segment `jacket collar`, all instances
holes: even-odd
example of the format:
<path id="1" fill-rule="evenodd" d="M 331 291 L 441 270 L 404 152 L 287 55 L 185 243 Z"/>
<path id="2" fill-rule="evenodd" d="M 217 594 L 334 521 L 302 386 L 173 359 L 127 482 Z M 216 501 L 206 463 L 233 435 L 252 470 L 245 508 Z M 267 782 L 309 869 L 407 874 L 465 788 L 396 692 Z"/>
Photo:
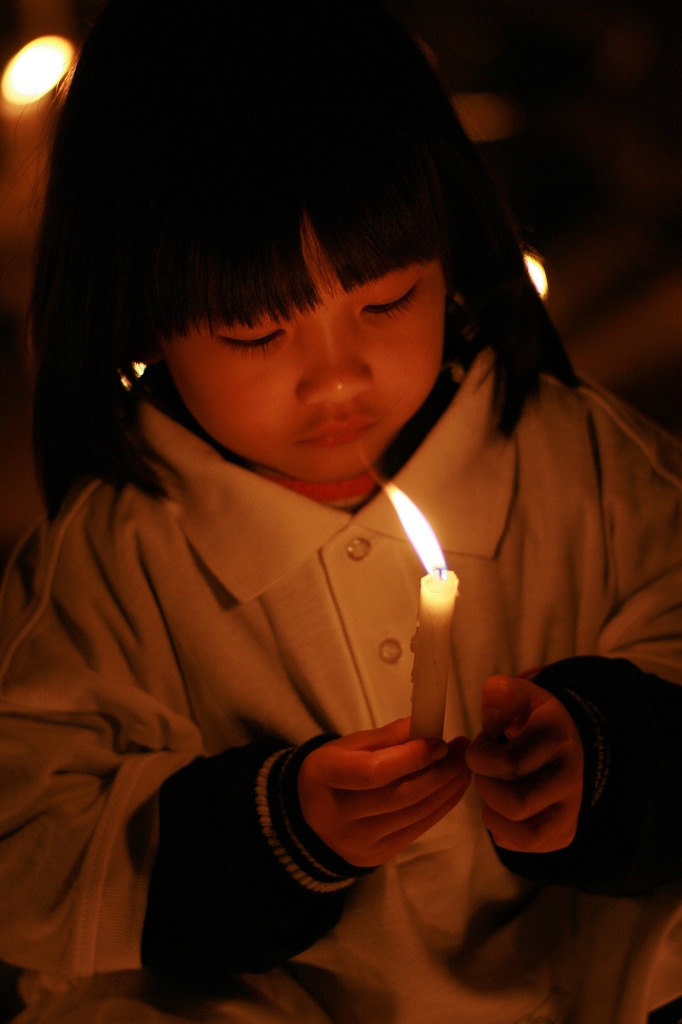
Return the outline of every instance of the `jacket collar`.
<path id="1" fill-rule="evenodd" d="M 445 552 L 493 558 L 505 527 L 516 476 L 516 446 L 514 441 L 500 434 L 495 425 L 494 402 L 494 379 L 492 354 L 487 349 L 475 361 L 448 408 L 434 426 L 412 457 L 395 476 L 393 482 L 404 491 L 425 515 Z M 356 515 L 356 522 L 392 536 L 405 537 L 389 499 L 382 492 Z"/>
<path id="2" fill-rule="evenodd" d="M 164 462 L 163 477 L 174 514 L 193 548 L 239 601 L 254 599 L 316 552 L 354 519 L 354 527 L 375 531 L 405 541 L 405 535 L 389 500 L 382 491 L 355 515 L 313 501 L 248 470 L 225 461 L 212 447 L 145 401 L 140 409 L 144 435 Z M 514 443 L 497 432 L 494 425 L 492 356 L 485 351 L 477 358 L 446 411 L 394 480 L 427 516 L 445 552 L 492 557 L 503 534 L 513 490 L 516 460 Z"/>

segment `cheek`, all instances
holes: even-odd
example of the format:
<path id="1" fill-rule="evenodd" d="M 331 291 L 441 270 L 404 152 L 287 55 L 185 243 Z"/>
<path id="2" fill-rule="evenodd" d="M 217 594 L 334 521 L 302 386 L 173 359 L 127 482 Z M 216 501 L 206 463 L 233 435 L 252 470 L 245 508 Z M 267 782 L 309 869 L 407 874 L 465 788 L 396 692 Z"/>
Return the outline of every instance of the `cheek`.
<path id="1" fill-rule="evenodd" d="M 243 401 L 243 392 L 235 388 L 232 376 L 227 372 L 220 359 L 210 358 L 197 345 L 197 350 L 192 351 L 181 342 L 177 342 L 165 352 L 166 364 L 180 396 L 190 412 L 201 426 L 218 441 L 222 441 L 226 433 L 231 431 L 243 418 L 248 409 Z M 246 408 L 241 408 L 242 402 Z"/>
<path id="2" fill-rule="evenodd" d="M 405 340 L 405 344 L 386 354 L 385 374 L 388 380 L 392 380 L 395 387 L 406 387 L 413 393 L 420 392 L 429 393 L 441 369 L 443 354 L 443 333 L 436 325 L 428 325 L 425 330 L 417 331 Z"/>
<path id="3" fill-rule="evenodd" d="M 215 432 L 219 431 L 227 447 L 238 447 L 267 440 L 281 433 L 282 426 L 287 420 L 290 410 L 281 387 L 267 375 L 251 373 L 247 367 L 244 373 L 239 366 L 228 378 L 224 376 L 211 386 L 206 411 L 213 421 Z"/>

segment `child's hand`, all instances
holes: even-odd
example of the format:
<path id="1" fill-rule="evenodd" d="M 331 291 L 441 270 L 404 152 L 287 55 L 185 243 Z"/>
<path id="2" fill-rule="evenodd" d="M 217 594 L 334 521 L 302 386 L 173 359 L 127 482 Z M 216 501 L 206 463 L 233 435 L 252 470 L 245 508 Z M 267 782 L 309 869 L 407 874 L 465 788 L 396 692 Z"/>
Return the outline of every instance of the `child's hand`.
<path id="1" fill-rule="evenodd" d="M 469 785 L 470 773 L 463 759 L 468 739 L 461 737 L 449 743 L 421 739 L 409 740 L 409 717 L 380 728 L 351 734 L 318 747 L 304 759 L 298 778 L 299 799 L 305 820 L 325 843 L 348 862 L 359 867 L 371 867 L 385 862 L 437 822 L 458 803 Z"/>
<path id="2" fill-rule="evenodd" d="M 484 683 L 482 702 L 483 729 L 466 750 L 466 762 L 474 774 L 474 783 L 485 804 L 482 819 L 498 846 L 514 851 L 540 853 L 561 849 L 570 844 L 576 833 L 583 788 L 584 755 L 580 738 L 572 717 L 562 704 L 547 691 L 526 679 L 495 675 Z M 503 733 L 507 743 L 500 740 Z"/>

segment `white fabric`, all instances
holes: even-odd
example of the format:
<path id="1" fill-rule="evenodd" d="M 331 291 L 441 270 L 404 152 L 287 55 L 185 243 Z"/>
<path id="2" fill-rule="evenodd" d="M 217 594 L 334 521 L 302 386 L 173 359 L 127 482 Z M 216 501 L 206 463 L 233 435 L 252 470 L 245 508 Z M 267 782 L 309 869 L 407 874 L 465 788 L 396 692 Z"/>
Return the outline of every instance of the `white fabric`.
<path id="1" fill-rule="evenodd" d="M 0 719 L 0 956 L 27 969 L 24 1024 L 93 1022 L 284 1021 L 390 1024 L 563 1022 L 579 1024 L 644 1024 L 647 1010 L 682 993 L 682 887 L 671 886 L 648 898 L 619 900 L 535 887 L 505 871 L 493 853 L 473 790 L 438 826 L 355 887 L 337 929 L 281 970 L 235 982 L 235 998 L 211 1005 L 152 991 L 140 970 L 140 938 L 156 836 L 156 794 L 162 781 L 196 756 L 248 741 L 263 729 L 294 745 L 325 729 L 348 733 L 409 714 L 411 654 L 421 569 L 386 497 L 380 494 L 354 515 L 318 504 L 221 459 L 209 446 L 151 406 L 144 406 L 144 432 L 166 462 L 167 501 L 95 483 L 74 496 L 56 522 L 34 532 L 5 579 L 0 601 L 2 705 Z M 592 387 L 571 391 L 547 379 L 510 440 L 493 430 L 491 358 L 485 353 L 473 367 L 448 410 L 395 480 L 428 517 L 461 583 L 453 627 L 453 668 L 446 715 L 446 736 L 478 731 L 481 684 L 493 672 L 513 673 L 579 653 L 623 656 L 673 682 L 682 683 L 682 452 L 671 440 Z M 384 639 L 397 639 L 404 653 L 395 664 L 380 657 Z M 368 542 L 366 558 L 349 557 L 349 545 L 359 538 Z"/>

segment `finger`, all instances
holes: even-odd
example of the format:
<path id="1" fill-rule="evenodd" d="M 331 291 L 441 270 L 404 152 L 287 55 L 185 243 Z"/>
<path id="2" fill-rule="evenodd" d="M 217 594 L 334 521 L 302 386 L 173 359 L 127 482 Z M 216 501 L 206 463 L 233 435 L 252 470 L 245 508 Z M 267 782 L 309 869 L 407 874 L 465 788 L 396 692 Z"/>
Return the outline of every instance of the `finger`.
<path id="1" fill-rule="evenodd" d="M 582 790 L 579 778 L 569 767 L 558 760 L 547 765 L 524 780 L 517 782 L 509 782 L 492 779 L 479 775 L 474 776 L 475 788 L 488 807 L 511 821 L 521 822 L 531 818 L 553 805 L 562 802 L 573 804 L 579 809 Z"/>
<path id="2" fill-rule="evenodd" d="M 458 775 L 421 800 L 401 809 L 390 812 L 379 813 L 356 822 L 353 826 L 358 835 L 362 835 L 366 843 L 374 844 L 382 839 L 400 832 L 428 818 L 445 803 L 466 791 L 469 784 L 469 776 Z"/>
<path id="3" fill-rule="evenodd" d="M 503 744 L 482 734 L 475 738 L 466 750 L 465 759 L 472 772 L 490 777 L 512 781 L 526 777 L 539 770 L 546 764 L 569 753 L 573 740 L 564 733 L 559 724 L 543 715 L 543 709 L 540 709 L 522 731 L 515 737 Z"/>
<path id="4" fill-rule="evenodd" d="M 550 696 L 547 692 L 528 680 L 504 675 L 496 675 L 487 679 L 483 685 L 481 706 L 482 712 L 482 730 L 488 737 L 495 737 L 510 730 L 517 731 L 524 726 L 534 709 L 542 704 Z"/>
<path id="5" fill-rule="evenodd" d="M 566 754 L 570 756 L 573 747 L 583 749 L 574 721 L 566 709 L 556 698 L 532 684 L 528 684 L 540 693 L 531 695 L 533 708 L 525 726 L 503 744 L 482 733 L 475 738 L 466 754 L 467 763 L 476 772 L 496 777 L 509 779 L 520 778 L 540 768 L 543 764 Z"/>
<path id="6" fill-rule="evenodd" d="M 349 750 L 339 746 L 333 741 L 314 752 L 318 757 L 318 771 L 323 775 L 325 784 L 331 788 L 353 790 L 378 789 L 406 775 L 411 775 L 444 758 L 448 753 L 448 746 L 442 741 L 415 739 L 389 747 L 370 750 Z"/>
<path id="7" fill-rule="evenodd" d="M 398 852 L 406 847 L 435 825 L 458 804 L 466 792 L 468 786 L 468 782 L 456 789 L 428 814 L 377 841 L 374 847 L 374 856 L 379 856 L 375 863 L 383 863 Z"/>
<path id="8" fill-rule="evenodd" d="M 468 781 L 464 781 L 449 792 L 444 792 L 439 802 L 433 802 L 428 812 L 384 835 L 378 835 L 373 840 L 365 838 L 365 843 L 358 843 L 355 854 L 348 853 L 345 858 L 352 864 L 362 867 L 368 867 L 384 863 L 415 840 L 458 805 L 468 788 Z"/>
<path id="9" fill-rule="evenodd" d="M 401 777 L 388 785 L 376 789 L 362 790 L 336 790 L 335 795 L 337 805 L 345 818 L 358 820 L 362 818 L 391 813 L 416 805 L 452 782 L 470 779 L 471 773 L 461 758 L 448 756 L 414 774 Z"/>
<path id="10" fill-rule="evenodd" d="M 333 741 L 334 745 L 347 750 L 363 750 L 367 751 L 404 743 L 409 739 L 410 725 L 410 717 L 398 719 L 378 728 L 362 730 L 343 736 Z"/>
<path id="11" fill-rule="evenodd" d="M 547 808 L 539 814 L 522 822 L 512 822 L 500 815 L 491 808 L 485 807 L 482 814 L 483 823 L 490 832 L 496 844 L 504 849 L 517 852 L 536 853 L 552 852 L 567 847 L 575 837 L 577 826 L 577 818 L 567 814 L 563 805 L 559 803 Z"/>

